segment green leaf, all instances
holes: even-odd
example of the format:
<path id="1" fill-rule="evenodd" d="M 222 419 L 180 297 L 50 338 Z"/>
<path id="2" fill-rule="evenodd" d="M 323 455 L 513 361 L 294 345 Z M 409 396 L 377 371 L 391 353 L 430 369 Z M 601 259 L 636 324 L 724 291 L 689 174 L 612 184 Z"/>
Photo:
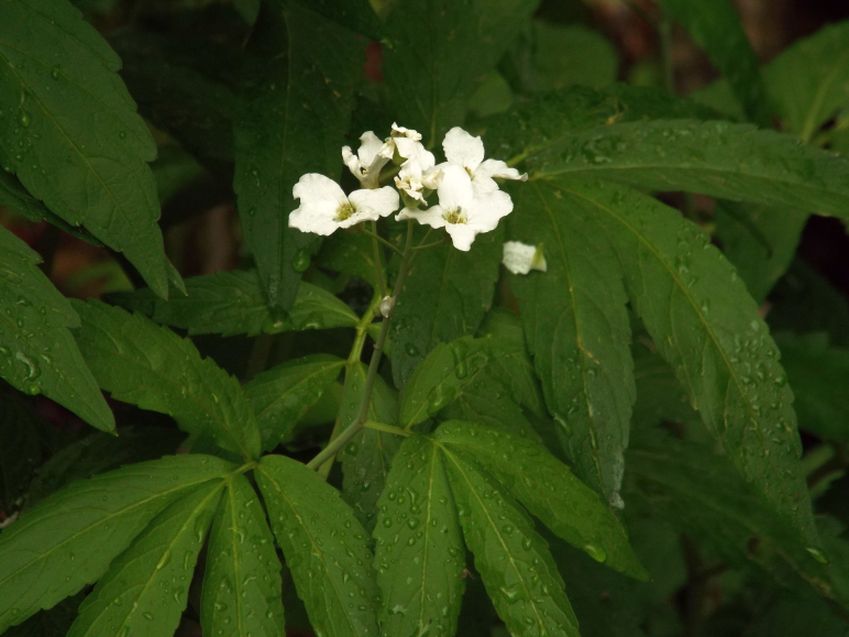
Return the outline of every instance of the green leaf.
<path id="1" fill-rule="evenodd" d="M 476 569 L 480 573 L 489 596 L 496 610 L 512 635 L 551 635 L 578 636 L 578 624 L 564 590 L 563 583 L 546 543 L 535 530 L 532 522 L 520 508 L 511 502 L 495 481 L 458 454 L 445 450 L 445 463 L 452 492 L 456 501 L 465 543 L 474 555 Z"/>
<path id="2" fill-rule="evenodd" d="M 792 261 L 808 216 L 807 212 L 786 208 L 734 204 L 729 202 L 721 202 L 715 210 L 716 237 L 720 242 L 724 253 L 734 265 L 755 300 L 762 302 L 778 280 L 786 272 Z"/>
<path id="3" fill-rule="evenodd" d="M 249 50 L 251 56 L 244 72 L 246 84 L 235 125 L 236 169 L 234 182 L 245 240 L 254 257 L 269 303 L 287 309 L 293 304 L 298 283 L 315 245 L 315 239 L 287 227 L 288 214 L 298 206 L 291 195 L 292 187 L 303 173 L 320 172 L 335 178 L 341 171 L 340 147 L 345 143 L 353 102 L 353 87 L 360 75 L 365 43 L 361 38 L 295 2 L 276 0 L 264 5 Z"/>
<path id="4" fill-rule="evenodd" d="M 632 407 L 636 396 L 629 348 L 631 336 L 626 304 L 627 300 L 618 263 L 593 217 L 597 213 L 579 200 L 562 198 L 555 186 L 535 183 L 522 188 L 510 227 L 511 236 L 523 242 L 544 247 L 548 272 L 511 277 L 511 285 L 518 297 L 525 334 L 550 412 L 558 426 L 557 431 L 567 455 L 579 476 L 601 492 L 612 504 L 621 505 L 619 490 L 624 469 L 624 451 L 627 446 Z"/>
<path id="5" fill-rule="evenodd" d="M 767 103 L 767 96 L 764 84 L 759 72 L 759 62 L 744 32 L 741 19 L 730 0 L 660 0 L 660 4 L 665 13 L 676 21 L 681 23 L 699 45 L 704 48 L 711 60 L 727 79 L 734 93 L 751 119 L 762 125 L 768 125 L 770 113 Z"/>
<path id="6" fill-rule="evenodd" d="M 79 318 L 68 301 L 53 286 L 47 277 L 36 266 L 41 260 L 38 254 L 4 228 L 0 228 L 0 305 L 5 309 L 0 315 L 0 376 L 17 389 L 32 395 L 43 394 L 71 410 L 96 428 L 107 431 L 114 430 L 114 417 L 84 361 L 69 329 L 79 325 Z"/>
<path id="7" fill-rule="evenodd" d="M 84 322 L 76 337 L 85 358 L 101 386 L 112 394 L 115 399 L 135 404 L 142 408 L 172 416 L 180 427 L 187 432 L 209 434 L 221 448 L 240 453 L 250 459 L 260 453 L 260 436 L 253 411 L 237 380 L 216 365 L 211 359 L 203 359 L 191 342 L 137 314 L 133 314 L 97 301 L 75 301 L 74 306 Z"/>
<path id="8" fill-rule="evenodd" d="M 29 511 L 0 535 L 0 563 L 4 564 L 0 578 L 0 631 L 23 621 L 40 609 L 48 608 L 100 577 L 112 561 L 159 511 L 193 487 L 225 476 L 234 466 L 221 459 L 200 455 L 182 455 L 134 465 L 76 483 L 51 496 Z"/>
<path id="9" fill-rule="evenodd" d="M 78 616 L 68 633 L 68 637 L 95 637 L 105 635 L 171 635 L 176 631 L 185 608 L 198 554 L 204 542 L 212 516 L 221 497 L 224 482 L 214 481 L 183 495 L 156 516 L 126 551 L 114 560 L 109 569 L 80 607 Z"/>
<path id="10" fill-rule="evenodd" d="M 802 140 L 809 141 L 821 126 L 841 108 L 849 107 L 849 25 L 849 21 L 823 27 L 813 35 L 799 41 L 788 48 L 769 64 L 765 71 L 765 77 L 770 95 L 784 120 L 785 128 L 798 133 Z"/>
<path id="11" fill-rule="evenodd" d="M 50 211 L 39 201 L 30 195 L 16 177 L 12 174 L 0 170 L 0 206 L 5 207 L 31 221 L 36 222 L 46 221 L 66 232 L 91 243 L 100 243 L 83 230 L 68 223 Z"/>
<path id="12" fill-rule="evenodd" d="M 166 263 L 162 237 L 156 222 L 159 212 L 155 183 L 148 164 L 156 155 L 155 143 L 119 76 L 120 60 L 93 27 L 84 22 L 78 10 L 65 0 L 13 0 L 0 5 L 0 109 L 7 114 L 0 121 L 0 163 L 15 173 L 30 193 L 68 223 L 83 226 L 110 248 L 123 252 L 159 295 L 167 295 Z"/>
<path id="13" fill-rule="evenodd" d="M 486 367 L 490 359 L 489 343 L 490 339 L 474 339 L 470 337 L 463 337 L 450 342 L 438 344 L 418 366 L 401 391 L 400 410 L 400 423 L 403 427 L 408 428 L 420 423 L 438 412 L 460 394 L 466 386 L 470 385 Z"/>
<path id="14" fill-rule="evenodd" d="M 520 82 L 526 91 L 536 92 L 560 89 L 573 85 L 580 85 L 597 88 L 605 87 L 615 82 L 618 70 L 618 60 L 616 51 L 611 43 L 598 32 L 580 25 L 563 25 L 535 19 L 528 34 L 522 40 L 516 51 L 508 60 L 513 63 Z"/>
<path id="15" fill-rule="evenodd" d="M 282 332 L 354 326 L 358 318 L 346 304 L 329 292 L 319 287 L 306 283 L 300 285 L 293 305 L 287 314 L 274 313 L 269 307 L 255 271 L 243 270 L 193 277 L 185 280 L 187 294 L 164 301 L 148 290 L 114 295 L 112 300 L 128 309 L 140 311 L 160 323 L 187 330 L 189 334 L 219 334 L 225 336 L 240 334 L 254 336 L 262 333 L 273 334 Z"/>
<path id="16" fill-rule="evenodd" d="M 375 40 L 380 40 L 382 28 L 371 2 L 367 0 L 294 0 L 339 25 L 343 26 L 358 33 L 364 34 Z"/>
<path id="17" fill-rule="evenodd" d="M 792 137 L 742 124 L 680 120 L 616 124 L 579 133 L 549 147 L 528 161 L 531 169 L 539 177 L 567 176 L 596 177 L 615 180 L 654 190 L 695 192 L 733 200 L 770 204 L 782 209 L 791 207 L 849 218 L 849 161 L 817 149 L 802 146 Z"/>
<path id="18" fill-rule="evenodd" d="M 849 349 L 831 346 L 827 335 L 822 333 L 799 335 L 780 333 L 776 337 L 782 356 L 782 361 L 795 395 L 794 404 L 799 416 L 800 427 L 826 439 L 838 442 L 849 442 L 849 408 L 845 395 L 845 388 L 849 378 Z"/>
<path id="19" fill-rule="evenodd" d="M 414 369 L 438 343 L 452 340 L 475 332 L 491 305 L 499 272 L 502 249 L 501 233 L 497 231 L 477 238 L 470 252 L 461 252 L 448 245 L 423 250 L 417 254 L 403 290 L 395 306 L 390 332 L 392 347 L 390 354 L 393 376 L 396 386 L 401 387 L 408 381 Z"/>
<path id="20" fill-rule="evenodd" d="M 314 354 L 276 366 L 258 375 L 244 386 L 245 393 L 255 412 L 264 450 L 271 450 L 281 442 L 290 438 L 296 426 L 310 408 L 317 403 L 327 388 L 336 381 L 345 362 L 337 357 L 324 354 Z"/>
<path id="21" fill-rule="evenodd" d="M 358 277 L 375 287 L 386 288 L 385 275 L 383 263 L 380 259 L 380 247 L 376 240 L 364 233 L 350 232 L 334 234 L 324 240 L 318 258 L 323 268 Z"/>
<path id="22" fill-rule="evenodd" d="M 455 634 L 464 587 L 465 552 L 456 511 L 440 451 L 428 438 L 413 436 L 405 440 L 395 457 L 379 505 L 380 510 L 374 532 L 376 542 L 375 557 L 378 584 L 382 597 L 380 620 L 382 634 L 398 637 L 425 635 L 451 637 Z"/>
<path id="23" fill-rule="evenodd" d="M 824 601 L 811 596 L 801 596 L 794 592 L 787 591 L 766 608 L 761 608 L 746 631 L 747 637 L 796 637 L 800 635 L 827 635 L 835 637 L 849 637 L 849 629 L 841 613 L 834 612 Z"/>
<path id="24" fill-rule="evenodd" d="M 561 180 L 557 186 L 566 203 L 593 211 L 618 254 L 631 300 L 662 357 L 669 362 L 709 430 L 727 452 L 739 472 L 812 541 L 815 537 L 808 495 L 798 464 L 800 448 L 791 394 L 778 359 L 777 349 L 754 303 L 734 270 L 698 227 L 682 219 L 678 212 L 645 195 L 623 188 Z"/>
<path id="25" fill-rule="evenodd" d="M 303 464 L 282 456 L 264 456 L 256 469 L 256 477 L 266 505 L 274 534 L 284 554 L 299 596 L 303 601 L 314 630 L 329 637 L 374 636 L 378 634 L 375 613 L 375 606 L 378 594 L 371 565 L 372 557 L 367 545 L 366 535 L 351 509 L 344 502 L 339 493 Z"/>
<path id="26" fill-rule="evenodd" d="M 42 456 L 40 429 L 42 425 L 29 407 L 15 397 L 0 394 L 3 409 L 0 413 L 0 511 L 5 519 L 20 508 L 20 498 L 26 489 Z"/>
<path id="27" fill-rule="evenodd" d="M 205 634 L 253 635 L 257 637 L 272 637 L 282 633 L 284 622 L 284 611 L 282 601 L 281 565 L 274 548 L 273 537 L 260 502 L 249 481 L 244 476 L 236 475 L 227 482 L 222 501 L 214 519 L 207 549 L 207 558 L 201 600 L 201 623 Z"/>
<path id="28" fill-rule="evenodd" d="M 355 435 L 339 454 L 343 477 L 343 497 L 351 506 L 364 527 L 369 531 L 373 528 L 377 513 L 377 501 L 382 492 L 392 459 L 401 443 L 399 436 L 366 428 Z M 348 369 L 336 421 L 343 426 L 348 426 L 357 416 L 367 373 L 365 365 L 358 363 Z M 397 421 L 398 403 L 397 394 L 378 376 L 375 381 L 369 406 L 368 417 L 379 422 L 393 424 Z"/>
<path id="29" fill-rule="evenodd" d="M 420 130 L 429 146 L 437 144 L 448 129 L 463 122 L 469 98 L 484 75 L 495 66 L 536 7 L 538 0 L 506 0 L 496 3 L 479 0 L 460 2 L 449 0 L 395 0 L 385 26 L 385 34 L 392 45 L 384 50 L 384 73 L 393 112 L 397 114 L 399 123 Z"/>
<path id="30" fill-rule="evenodd" d="M 628 455 L 629 479 L 633 482 L 628 494 L 636 506 L 645 508 L 646 515 L 665 520 L 699 541 L 701 545 L 734 564 L 757 564 L 785 584 L 795 583 L 793 578 L 798 574 L 820 590 L 825 582 L 824 567 L 812 556 L 818 550 L 808 546 L 806 538 L 770 507 L 750 485 L 743 482 L 730 466 L 729 459 L 718 455 L 707 447 L 674 439 L 655 430 L 638 435 Z"/>
<path id="31" fill-rule="evenodd" d="M 645 577 L 645 573 L 629 544 L 624 529 L 608 507 L 595 492 L 574 476 L 570 470 L 538 442 L 521 438 L 517 435 L 466 422 L 450 421 L 440 425 L 435 437 L 437 443 L 464 458 L 472 458 L 479 463 L 502 484 L 506 491 L 557 535 L 585 552 L 594 559 L 618 571 L 640 578 Z"/>

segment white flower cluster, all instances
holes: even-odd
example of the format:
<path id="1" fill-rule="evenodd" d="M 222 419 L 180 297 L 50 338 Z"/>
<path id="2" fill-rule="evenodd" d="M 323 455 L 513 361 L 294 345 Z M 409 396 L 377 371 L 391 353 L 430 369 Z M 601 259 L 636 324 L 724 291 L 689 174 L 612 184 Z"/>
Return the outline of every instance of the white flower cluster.
<path id="1" fill-rule="evenodd" d="M 500 160 L 484 159 L 484 147 L 481 139 L 458 127 L 448 130 L 442 145 L 447 161 L 437 164 L 433 154 L 424 147 L 417 131 L 393 124 L 389 138 L 382 140 L 371 131 L 363 133 L 356 155 L 349 146 L 342 147 L 342 160 L 362 186 L 347 195 L 336 182 L 323 175 L 312 173 L 303 175 L 293 189 L 293 196 L 300 200 L 300 206 L 289 215 L 289 227 L 324 236 L 367 220 L 374 221 L 397 212 L 396 220 L 412 219 L 434 228 L 445 228 L 457 249 L 468 252 L 477 234 L 494 230 L 501 219 L 512 211 L 514 205 L 509 195 L 499 189 L 495 179 L 524 180 L 528 177 Z M 393 187 L 379 185 L 381 171 L 390 163 L 397 167 Z M 428 200 L 435 192 L 438 202 L 431 206 Z"/>

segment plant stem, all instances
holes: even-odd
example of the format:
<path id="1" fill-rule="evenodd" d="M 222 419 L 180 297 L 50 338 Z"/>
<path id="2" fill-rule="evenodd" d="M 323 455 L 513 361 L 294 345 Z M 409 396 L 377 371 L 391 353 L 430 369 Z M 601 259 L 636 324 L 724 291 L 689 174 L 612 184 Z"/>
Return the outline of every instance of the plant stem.
<path id="1" fill-rule="evenodd" d="M 413 253 L 411 246 L 414 230 L 412 221 L 408 221 L 405 248 L 389 305 L 389 310 L 381 324 L 381 328 L 375 343 L 363 388 L 363 392 L 356 417 L 350 425 L 336 435 L 331 434 L 331 439 L 326 447 L 307 463 L 308 467 L 322 471 L 326 475 L 324 465 L 333 459 L 338 452 L 364 427 L 367 421 L 372 392 L 374 386 L 388 333 L 394 306 L 401 291 L 410 268 Z M 358 334 L 367 332 L 367 325 L 363 327 L 362 322 L 358 327 Z M 362 345 L 357 348 L 355 341 L 355 346 L 352 350 L 352 356 L 356 350 L 358 360 Z M 353 359 L 349 356 L 348 363 Z M 371 309 L 376 305 L 372 303 Z"/>
<path id="2" fill-rule="evenodd" d="M 404 437 L 408 437 L 412 435 L 410 432 L 399 427 L 376 421 L 369 420 L 364 424 L 364 428 L 370 429 Z"/>

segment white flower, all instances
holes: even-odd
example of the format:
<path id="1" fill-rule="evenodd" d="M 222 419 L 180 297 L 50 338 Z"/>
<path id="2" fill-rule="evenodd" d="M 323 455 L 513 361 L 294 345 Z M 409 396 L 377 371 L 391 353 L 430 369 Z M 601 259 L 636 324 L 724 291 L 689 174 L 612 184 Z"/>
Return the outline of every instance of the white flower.
<path id="1" fill-rule="evenodd" d="M 293 197 L 300 199 L 300 206 L 289 215 L 289 226 L 302 231 L 326 236 L 341 228 L 347 228 L 363 221 L 373 221 L 391 214 L 398 209 L 400 204 L 398 193 L 392 188 L 388 186 L 376 189 L 357 189 L 347 196 L 338 184 L 324 175 L 313 173 L 309 173 L 302 176 L 293 188 Z"/>
<path id="2" fill-rule="evenodd" d="M 361 143 L 355 156 L 350 147 L 345 145 L 342 149 L 342 155 L 343 161 L 350 171 L 360 182 L 364 188 L 376 188 L 381 170 L 386 163 L 392 159 L 394 152 L 394 144 L 382 140 L 375 135 L 373 131 L 366 131 L 360 137 Z"/>
<path id="3" fill-rule="evenodd" d="M 470 177 L 476 191 L 482 193 L 493 192 L 499 188 L 494 178 L 527 181 L 527 174 L 520 174 L 518 170 L 510 167 L 504 161 L 492 159 L 484 159 L 484 146 L 480 136 L 473 136 L 458 126 L 447 131 L 443 141 L 443 149 L 448 163 L 464 168 Z"/>
<path id="4" fill-rule="evenodd" d="M 445 228 L 452 240 L 454 247 L 462 251 L 468 251 L 477 234 L 492 231 L 497 227 L 499 220 L 511 212 L 514 207 L 509 195 L 497 189 L 489 192 L 479 192 L 474 188 L 471 177 L 463 168 L 452 164 L 446 164 L 443 169 L 443 175 L 437 191 L 439 200 L 439 204 L 423 210 L 406 207 L 395 218 L 399 220 L 412 219 L 435 228 Z"/>
<path id="5" fill-rule="evenodd" d="M 547 264 L 543 253 L 541 247 L 527 244 L 516 241 L 508 241 L 503 244 L 503 250 L 502 263 L 511 273 L 527 275 L 531 270 L 537 270 L 543 272 L 547 272 Z"/>

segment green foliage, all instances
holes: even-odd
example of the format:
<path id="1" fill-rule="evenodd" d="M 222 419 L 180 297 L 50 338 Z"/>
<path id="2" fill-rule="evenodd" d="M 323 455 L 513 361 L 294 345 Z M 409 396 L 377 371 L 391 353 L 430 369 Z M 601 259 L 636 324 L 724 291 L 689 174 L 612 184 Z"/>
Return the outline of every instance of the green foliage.
<path id="1" fill-rule="evenodd" d="M 0 298 L 0 633 L 11 636 L 254 635 L 493 636 L 844 635 L 849 606 L 846 385 L 849 380 L 849 311 L 840 261 L 849 209 L 849 23 L 832 24 L 793 44 L 760 69 L 731 1 L 659 1 L 657 61 L 626 45 L 634 2 L 616 9 L 624 31 L 578 3 L 528 0 L 150 0 L 0 0 L 0 222 Z M 670 23 L 680 22 L 722 77 L 690 101 L 673 94 L 682 71 Z M 321 239 L 289 227 L 289 215 L 298 205 L 309 222 L 336 233 Z M 660 61 L 668 90 L 613 83 L 618 76 L 646 83 Z M 156 222 L 163 201 L 165 238 Z M 838 219 L 808 222 L 814 212 Z"/>
<path id="2" fill-rule="evenodd" d="M 15 173 L 27 189 L 69 224 L 82 225 L 105 244 L 124 253 L 159 295 L 167 294 L 166 264 L 161 234 L 156 224 L 159 210 L 153 176 L 147 164 L 156 154 L 154 142 L 117 73 L 121 60 L 67 0 L 18 0 L 4 3 L 0 11 L 0 99 L 0 110 L 8 114 L 0 119 L 0 162 L 6 170 Z"/>
<path id="3" fill-rule="evenodd" d="M 40 260 L 39 255 L 5 229 L 0 229 L 0 303 L 4 308 L 0 321 L 0 376 L 14 387 L 30 395 L 43 394 L 72 410 L 96 428 L 108 431 L 114 429 L 114 419 L 80 353 L 69 329 L 79 325 L 80 320 L 70 303 L 51 284 L 47 277 L 36 267 Z"/>

